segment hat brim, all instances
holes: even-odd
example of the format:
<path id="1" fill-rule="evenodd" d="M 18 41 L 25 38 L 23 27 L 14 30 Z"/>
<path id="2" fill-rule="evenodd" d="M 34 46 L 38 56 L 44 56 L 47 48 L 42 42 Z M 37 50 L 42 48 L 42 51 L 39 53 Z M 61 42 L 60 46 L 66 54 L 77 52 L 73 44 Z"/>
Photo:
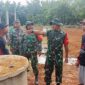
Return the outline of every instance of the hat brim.
<path id="1" fill-rule="evenodd" d="M 50 25 L 57 25 L 62 26 L 64 24 L 60 23 L 57 23 L 53 21 L 52 22 L 51 20 Z"/>
<path id="2" fill-rule="evenodd" d="M 8 24 L 3 27 L 8 27 L 9 25 Z"/>
<path id="3" fill-rule="evenodd" d="M 80 24 L 81 25 L 85 25 L 85 22 L 81 21 Z"/>
<path id="4" fill-rule="evenodd" d="M 33 23 L 30 23 L 26 24 L 26 26 L 33 25 L 35 24 Z"/>
<path id="5" fill-rule="evenodd" d="M 79 22 L 81 23 L 85 23 L 84 21 Z"/>
<path id="6" fill-rule="evenodd" d="M 0 26 L 0 30 L 1 30 L 7 27 L 9 25 L 5 25 L 1 23 Z"/>
<path id="7" fill-rule="evenodd" d="M 85 20 L 84 18 L 81 22 L 80 20 L 80 24 L 85 24 Z"/>

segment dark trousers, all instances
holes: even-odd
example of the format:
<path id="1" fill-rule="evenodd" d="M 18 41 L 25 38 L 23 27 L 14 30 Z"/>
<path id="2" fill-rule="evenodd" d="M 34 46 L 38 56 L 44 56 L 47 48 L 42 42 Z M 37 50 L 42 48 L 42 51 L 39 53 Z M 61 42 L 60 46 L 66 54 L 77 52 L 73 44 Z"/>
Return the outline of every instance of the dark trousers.
<path id="1" fill-rule="evenodd" d="M 63 59 L 61 55 L 50 55 L 48 54 L 45 65 L 45 82 L 47 83 L 51 83 L 51 77 L 55 66 L 55 73 L 56 79 L 56 83 L 62 83 L 62 73 L 63 67 L 62 69 L 63 65 Z"/>
<path id="2" fill-rule="evenodd" d="M 37 76 L 38 78 L 38 64 L 37 53 L 36 52 L 34 53 L 29 53 L 24 56 L 27 57 L 28 60 L 31 60 L 31 64 L 33 71 L 33 72 L 36 78 Z"/>

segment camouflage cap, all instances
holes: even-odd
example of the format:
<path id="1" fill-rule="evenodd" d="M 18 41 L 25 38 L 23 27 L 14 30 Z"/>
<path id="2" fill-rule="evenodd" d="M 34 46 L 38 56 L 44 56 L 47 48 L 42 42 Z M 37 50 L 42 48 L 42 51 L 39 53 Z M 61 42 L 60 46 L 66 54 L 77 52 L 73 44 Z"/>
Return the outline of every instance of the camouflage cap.
<path id="1" fill-rule="evenodd" d="M 21 20 L 17 19 L 13 22 L 16 23 L 20 23 L 20 21 Z"/>
<path id="2" fill-rule="evenodd" d="M 81 24 L 85 25 L 85 19 L 81 20 L 83 21 L 80 21 Z"/>
<path id="3" fill-rule="evenodd" d="M 0 23 L 0 30 L 1 30 L 8 26 L 9 25 L 6 25 L 2 23 Z"/>
<path id="4" fill-rule="evenodd" d="M 35 24 L 31 21 L 27 21 L 26 24 L 26 26 L 30 25 L 34 25 Z"/>
<path id="5" fill-rule="evenodd" d="M 59 19 L 57 18 L 53 19 L 50 23 L 50 25 L 61 25 L 59 26 L 63 25 Z"/>

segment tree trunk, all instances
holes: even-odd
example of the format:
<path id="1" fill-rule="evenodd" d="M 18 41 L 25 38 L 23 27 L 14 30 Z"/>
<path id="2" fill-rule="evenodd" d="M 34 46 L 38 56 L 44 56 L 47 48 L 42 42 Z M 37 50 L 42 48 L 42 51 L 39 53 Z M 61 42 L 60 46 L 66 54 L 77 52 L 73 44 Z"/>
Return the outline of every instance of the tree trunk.
<path id="1" fill-rule="evenodd" d="M 14 12 L 14 22 L 16 19 L 16 7 L 15 5 Z"/>
<path id="2" fill-rule="evenodd" d="M 1 15 L 0 17 L 0 24 L 1 22 Z"/>
<path id="3" fill-rule="evenodd" d="M 6 24 L 9 25 L 9 14 L 7 9 L 6 12 Z"/>

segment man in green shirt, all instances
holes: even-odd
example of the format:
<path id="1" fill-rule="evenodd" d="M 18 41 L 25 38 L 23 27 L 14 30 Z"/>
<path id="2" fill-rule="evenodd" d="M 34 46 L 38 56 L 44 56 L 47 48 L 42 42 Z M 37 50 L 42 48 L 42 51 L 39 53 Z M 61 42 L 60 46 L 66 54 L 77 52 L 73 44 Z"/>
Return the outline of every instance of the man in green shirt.
<path id="1" fill-rule="evenodd" d="M 65 61 L 67 64 L 68 60 L 68 38 L 67 33 L 66 33 L 61 30 L 61 26 L 62 24 L 59 19 L 56 18 L 54 19 L 50 22 L 51 27 L 52 25 L 52 30 L 50 30 L 46 32 L 35 31 L 36 34 L 40 34 L 48 36 L 47 37 L 48 43 L 48 47 L 46 60 L 45 67 L 45 79 L 46 85 L 50 85 L 51 81 L 51 76 L 53 72 L 55 66 L 55 71 L 56 81 L 56 85 L 60 85 L 62 82 L 62 78 L 63 64 L 63 44 L 64 46 L 66 55 L 65 56 Z"/>
<path id="2" fill-rule="evenodd" d="M 11 31 L 10 29 L 9 35 L 9 39 L 10 49 L 12 53 L 12 54 L 19 55 L 20 55 L 21 46 L 21 42 L 23 34 L 24 34 L 21 28 L 21 25 L 19 20 L 16 20 L 14 23 L 14 29 L 13 27 Z"/>
<path id="3" fill-rule="evenodd" d="M 26 32 L 22 39 L 22 47 L 21 45 L 22 48 L 21 55 L 23 55 L 28 58 L 28 61 L 30 59 L 31 60 L 31 64 L 33 71 L 33 72 L 35 76 L 35 85 L 38 85 L 38 65 L 37 52 L 38 48 L 37 50 L 38 44 L 37 39 L 35 33 L 33 31 L 33 22 L 29 21 L 27 21 L 26 26 Z"/>

